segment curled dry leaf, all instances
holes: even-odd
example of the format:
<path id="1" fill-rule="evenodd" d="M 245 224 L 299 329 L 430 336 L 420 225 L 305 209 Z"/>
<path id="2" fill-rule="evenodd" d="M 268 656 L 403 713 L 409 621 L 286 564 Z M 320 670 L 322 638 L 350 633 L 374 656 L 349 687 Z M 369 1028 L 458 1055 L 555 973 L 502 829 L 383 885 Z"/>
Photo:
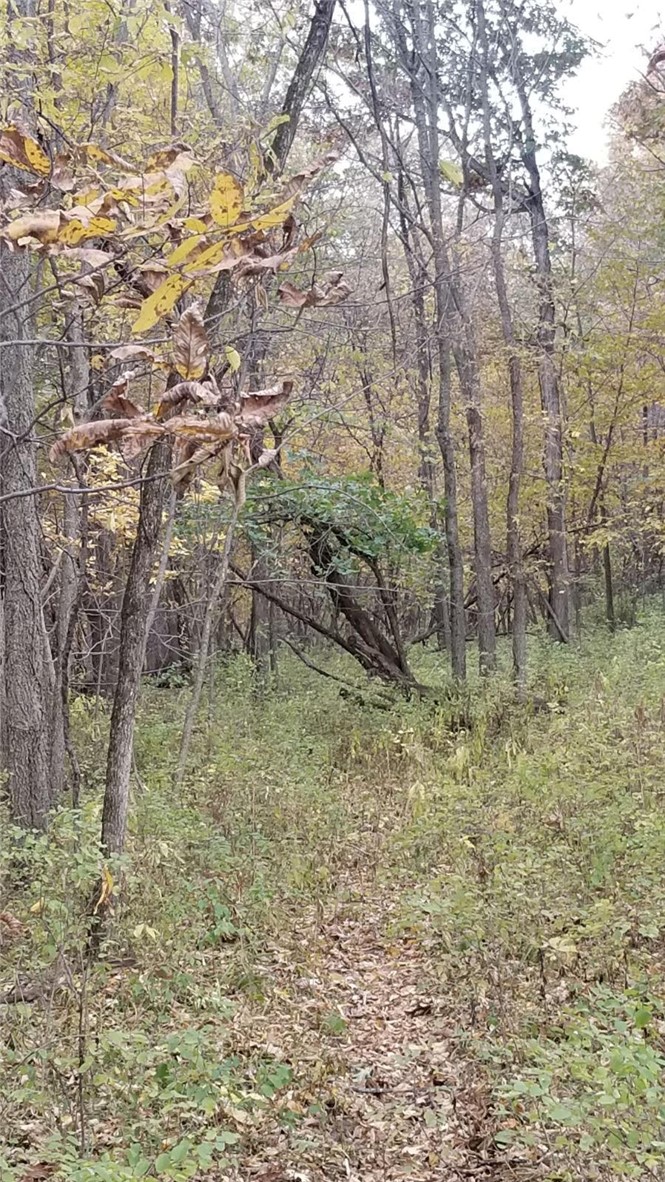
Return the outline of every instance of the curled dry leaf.
<path id="1" fill-rule="evenodd" d="M 278 290 L 279 297 L 286 306 L 296 308 L 303 308 L 319 306 L 332 306 L 340 303 L 351 294 L 351 287 L 343 281 L 341 271 L 333 274 L 329 281 L 321 286 L 313 284 L 309 290 L 303 291 L 288 281 L 282 284 Z"/>
<path id="2" fill-rule="evenodd" d="M 4 928 L 12 939 L 20 937 L 24 933 L 25 928 L 22 922 L 10 912 L 6 911 L 0 911 L 0 927 Z"/>
<path id="3" fill-rule="evenodd" d="M 160 399 L 155 412 L 156 419 L 163 420 L 180 406 L 187 403 L 213 407 L 217 402 L 217 396 L 210 385 L 192 381 L 179 383 L 164 392 Z"/>
<path id="4" fill-rule="evenodd" d="M 283 380 L 281 383 L 261 391 L 257 391 L 244 395 L 241 409 L 237 419 L 239 425 L 249 427 L 263 426 L 286 406 L 291 394 L 294 383 L 290 380 Z"/>
<path id="5" fill-rule="evenodd" d="M 86 274 L 78 277 L 75 281 L 76 285 L 89 291 L 95 304 L 99 304 L 105 292 L 105 282 L 103 274 L 97 272 L 93 274 Z"/>
<path id="6" fill-rule="evenodd" d="M 9 126 L 0 130 L 0 159 L 16 168 L 41 176 L 47 176 L 51 170 L 50 160 L 36 141 L 23 133 L 16 126 Z"/>
<path id="7" fill-rule="evenodd" d="M 257 466 L 263 468 L 269 467 L 277 458 L 278 454 L 278 449 L 264 449 L 259 456 L 257 462 Z"/>
<path id="8" fill-rule="evenodd" d="M 133 426 L 134 419 L 129 418 L 117 418 L 80 424 L 66 432 L 51 448 L 49 454 L 51 462 L 55 462 L 62 456 L 71 452 L 87 450 L 99 445 L 106 445 L 120 440 L 128 427 Z"/>
<path id="9" fill-rule="evenodd" d="M 109 357 L 119 360 L 148 360 L 153 361 L 156 359 L 153 351 L 143 345 L 137 344 L 130 344 L 128 345 L 120 346 L 110 351 Z"/>
<path id="10" fill-rule="evenodd" d="M 121 376 L 112 386 L 103 399 L 101 405 L 104 410 L 115 417 L 127 419 L 132 419 L 144 416 L 145 412 L 132 400 L 126 397 L 126 393 L 128 386 L 129 377 L 134 376 L 128 373 Z"/>
<path id="11" fill-rule="evenodd" d="M 233 420 L 230 415 L 223 412 L 214 417 L 200 418 L 193 416 L 178 416 L 169 420 L 164 429 L 170 434 L 177 436 L 195 439 L 201 443 L 210 442 L 222 442 L 233 438 L 236 433 L 236 429 Z"/>
<path id="12" fill-rule="evenodd" d="M 173 334 L 173 340 L 176 371 L 186 380 L 199 379 L 206 371 L 209 348 L 209 343 L 200 311 L 193 307 L 188 309 L 182 314 Z"/>
<path id="13" fill-rule="evenodd" d="M 181 438 L 177 440 L 178 451 L 174 453 L 174 466 L 171 473 L 173 484 L 177 491 L 181 492 L 190 485 L 200 468 L 205 464 L 215 459 L 220 455 L 223 449 L 228 447 L 228 442 L 221 443 L 210 443 L 199 446 L 194 441 Z"/>
<path id="14" fill-rule="evenodd" d="M 166 432 L 166 427 L 146 417 L 137 417 L 130 420 L 125 428 L 119 441 L 123 457 L 126 462 L 130 462 Z"/>

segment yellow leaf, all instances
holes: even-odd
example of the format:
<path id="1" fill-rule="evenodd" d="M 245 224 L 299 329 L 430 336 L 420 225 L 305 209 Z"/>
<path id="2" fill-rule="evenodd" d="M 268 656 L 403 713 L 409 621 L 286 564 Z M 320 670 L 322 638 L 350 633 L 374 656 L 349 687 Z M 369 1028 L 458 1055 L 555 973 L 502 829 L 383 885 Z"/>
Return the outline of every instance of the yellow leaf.
<path id="1" fill-rule="evenodd" d="M 183 223 L 186 229 L 198 234 L 202 234 L 206 232 L 207 226 L 203 220 L 194 216 L 190 216 L 185 218 Z"/>
<path id="2" fill-rule="evenodd" d="M 104 865 L 101 872 L 101 885 L 100 894 L 94 908 L 95 915 L 103 905 L 107 903 L 113 892 L 114 880 L 112 875 L 108 867 Z"/>
<path id="3" fill-rule="evenodd" d="M 16 127 L 11 126 L 0 129 L 0 159 L 24 171 L 32 172 L 42 176 L 48 175 L 51 170 L 51 163 L 37 142 L 20 132 Z"/>
<path id="4" fill-rule="evenodd" d="M 116 220 L 101 216 L 91 217 L 87 224 L 75 217 L 66 222 L 58 237 L 59 241 L 69 245 L 75 245 L 86 239 L 96 237 L 102 237 L 111 233 L 116 229 Z"/>
<path id="5" fill-rule="evenodd" d="M 51 167 L 50 162 L 48 158 L 36 142 L 29 137 L 25 137 L 24 142 L 25 153 L 29 163 L 33 171 L 41 175 L 48 175 Z"/>
<path id="6" fill-rule="evenodd" d="M 216 223 L 224 228 L 228 228 L 236 222 L 243 208 L 244 196 L 243 189 L 233 176 L 229 174 L 223 173 L 216 176 L 213 189 L 210 196 L 210 211 Z"/>
<path id="7" fill-rule="evenodd" d="M 237 350 L 231 346 L 227 345 L 225 348 L 225 353 L 226 359 L 232 372 L 237 372 L 241 364 L 241 357 Z"/>
<path id="8" fill-rule="evenodd" d="M 180 275 L 170 275 L 164 281 L 148 298 L 143 301 L 139 315 L 132 328 L 132 333 L 136 334 L 147 331 L 152 327 L 165 315 L 172 310 L 180 297 L 185 291 L 189 285 Z"/>
<path id="9" fill-rule="evenodd" d="M 197 273 L 213 266 L 223 269 L 231 269 L 247 252 L 242 246 L 223 240 L 213 244 L 194 258 L 185 268 L 190 273 Z"/>
<path id="10" fill-rule="evenodd" d="M 40 914 L 44 911 L 45 905 L 45 901 L 42 897 L 29 908 L 31 914 Z"/>
<path id="11" fill-rule="evenodd" d="M 292 197 L 287 200 L 266 213 L 252 220 L 251 224 L 257 230 L 266 230 L 282 224 L 290 211 L 296 198 Z"/>
<path id="12" fill-rule="evenodd" d="M 184 239 L 167 257 L 167 262 L 170 267 L 176 266 L 185 260 L 202 240 L 202 234 L 196 234 L 191 237 Z"/>

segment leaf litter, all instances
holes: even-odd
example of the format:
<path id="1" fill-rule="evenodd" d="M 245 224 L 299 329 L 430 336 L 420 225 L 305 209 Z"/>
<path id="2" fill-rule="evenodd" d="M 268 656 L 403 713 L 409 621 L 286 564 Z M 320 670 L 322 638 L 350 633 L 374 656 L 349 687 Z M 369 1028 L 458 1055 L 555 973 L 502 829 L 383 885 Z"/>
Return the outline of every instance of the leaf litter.
<path id="1" fill-rule="evenodd" d="M 532 1171 L 521 1174 L 494 1150 L 491 1113 L 477 1063 L 472 1065 L 459 1052 L 455 1030 L 456 1017 L 441 996 L 436 972 L 421 941 L 391 936 L 389 920 L 399 901 L 379 889 L 368 899 L 366 883 L 356 883 L 350 901 L 324 915 L 317 906 L 306 912 L 260 964 L 262 976 L 271 984 L 260 1006 L 246 1001 L 234 1018 L 234 1048 L 239 1055 L 271 1055 L 290 1066 L 294 1080 L 271 1118 L 265 1116 L 253 1132 L 243 1129 L 244 1151 L 237 1166 L 219 1176 L 233 1182 L 337 1182 L 427 1182 L 463 1178 L 534 1178 Z"/>

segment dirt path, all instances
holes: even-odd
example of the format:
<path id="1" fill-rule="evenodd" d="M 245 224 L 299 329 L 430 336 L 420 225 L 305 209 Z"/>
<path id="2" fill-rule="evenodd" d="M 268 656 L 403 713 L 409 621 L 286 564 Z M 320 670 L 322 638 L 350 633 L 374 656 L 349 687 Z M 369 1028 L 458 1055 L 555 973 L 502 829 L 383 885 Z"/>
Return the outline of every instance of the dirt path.
<path id="1" fill-rule="evenodd" d="M 390 900 L 366 898 L 337 916 L 306 915 L 291 947 L 277 947 L 263 969 L 271 983 L 270 993 L 260 1013 L 253 1006 L 238 1016 L 237 1032 L 248 1038 L 245 1048 L 269 1054 L 291 1066 L 294 1075 L 293 1086 L 282 1096 L 283 1120 L 293 1120 L 292 1129 L 279 1128 L 277 1120 L 249 1137 L 250 1151 L 234 1178 L 264 1182 L 392 1182 L 497 1177 L 489 1147 L 479 1133 L 487 1111 L 482 1089 L 473 1090 L 469 1067 L 456 1055 L 454 1033 L 422 947 L 386 934 Z"/>

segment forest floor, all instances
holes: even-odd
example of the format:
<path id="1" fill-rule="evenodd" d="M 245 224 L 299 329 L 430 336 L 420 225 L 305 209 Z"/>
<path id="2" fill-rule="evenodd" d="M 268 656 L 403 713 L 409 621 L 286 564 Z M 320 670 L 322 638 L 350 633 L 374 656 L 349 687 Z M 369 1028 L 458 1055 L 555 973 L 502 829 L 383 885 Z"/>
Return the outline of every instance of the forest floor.
<path id="1" fill-rule="evenodd" d="M 247 1038 L 247 1050 L 263 1046 L 292 1067 L 293 1082 L 282 1102 L 301 1118 L 296 1140 L 285 1127 L 264 1130 L 233 1176 L 270 1182 L 326 1182 L 344 1178 L 354 1182 L 425 1182 L 431 1178 L 497 1177 L 493 1138 L 486 1122 L 488 1095 L 477 1079 L 477 1071 L 458 1054 L 453 1026 L 457 1016 L 441 995 L 435 969 L 419 942 L 389 935 L 394 900 L 388 893 L 377 893 L 360 878 L 344 892 L 348 902 L 304 913 L 296 931 L 279 943 L 261 966 L 272 987 L 262 1007 L 246 1005 L 234 1023 L 240 1048 Z"/>
<path id="2" fill-rule="evenodd" d="M 611 637 L 599 627 L 569 651 L 532 639 L 533 684 L 527 707 L 515 706 L 505 674 L 434 704 L 396 701 L 390 710 L 363 707 L 285 655 L 276 690 L 257 701 L 248 664 L 238 657 L 217 670 L 202 711 L 187 784 L 175 794 L 171 778 L 188 690 L 187 680 L 144 686 L 128 853 L 106 873 L 117 904 L 102 956 L 91 968 L 85 962 L 86 905 L 99 874 L 98 834 L 107 714 L 98 704 L 77 698 L 72 717 L 86 784 L 83 808 L 58 811 L 48 837 L 23 841 L 21 876 L 7 826 L 0 832 L 1 912 L 0 997 L 29 984 L 32 1000 L 0 1005 L 0 1182 L 131 1182 L 144 1177 L 215 1182 L 457 1182 L 461 1179 L 590 1181 L 665 1178 L 665 643 L 661 609 L 653 607 L 636 626 Z M 422 654 L 422 680 L 443 676 L 438 654 Z M 354 669 L 332 663 L 331 670 L 353 679 Z"/>

